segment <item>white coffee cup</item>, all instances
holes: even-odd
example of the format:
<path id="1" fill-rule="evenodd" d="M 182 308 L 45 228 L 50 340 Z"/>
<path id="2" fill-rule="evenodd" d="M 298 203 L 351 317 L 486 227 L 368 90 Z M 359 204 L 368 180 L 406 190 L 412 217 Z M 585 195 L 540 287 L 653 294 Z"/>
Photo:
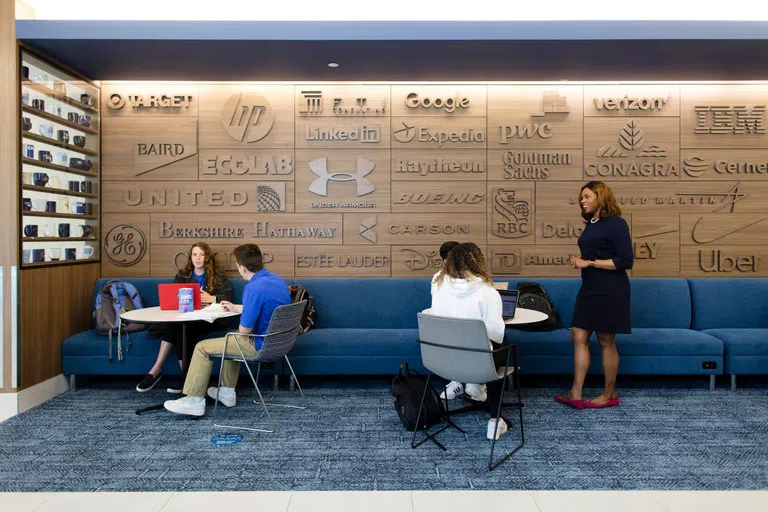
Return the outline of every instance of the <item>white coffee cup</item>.
<path id="1" fill-rule="evenodd" d="M 56 223 L 46 223 L 41 225 L 42 231 L 43 236 L 48 237 L 53 237 L 57 235 L 57 230 L 58 228 Z"/>
<path id="2" fill-rule="evenodd" d="M 57 207 L 59 211 L 64 212 L 69 212 L 70 210 L 70 202 L 69 198 L 60 198 L 58 201 L 58 205 Z"/>
<path id="3" fill-rule="evenodd" d="M 60 178 L 56 177 L 50 177 L 48 184 L 49 187 L 54 188 L 60 189 L 61 187 L 61 182 Z"/>
<path id="4" fill-rule="evenodd" d="M 85 259 L 90 258 L 94 253 L 94 247 L 86 245 L 82 250 L 82 253 Z"/>
<path id="5" fill-rule="evenodd" d="M 46 208 L 46 199 L 44 198 L 36 198 L 32 199 L 32 211 L 41 212 L 45 212 Z"/>
<path id="6" fill-rule="evenodd" d="M 34 185 L 34 180 L 33 173 L 29 172 L 23 172 L 23 183 L 29 185 Z"/>

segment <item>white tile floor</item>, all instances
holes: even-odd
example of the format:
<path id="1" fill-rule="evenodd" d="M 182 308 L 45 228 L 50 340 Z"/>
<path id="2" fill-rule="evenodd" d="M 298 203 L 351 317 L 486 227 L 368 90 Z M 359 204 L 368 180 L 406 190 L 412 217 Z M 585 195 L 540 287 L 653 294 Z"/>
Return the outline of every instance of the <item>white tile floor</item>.
<path id="1" fill-rule="evenodd" d="M 466 512 L 476 510 L 513 510 L 517 512 L 552 512 L 556 511 L 621 512 L 765 512 L 768 508 L 768 491 L 693 491 L 687 492 L 665 491 L 381 491 L 366 492 L 247 492 L 211 493 L 0 493 L 0 509 L 4 512 L 48 511 L 66 512 L 73 511 L 81 512 L 98 511 L 116 512 L 129 511 L 156 512 L 207 510 L 241 510 L 254 509 L 260 512 L 342 512 L 346 511 L 387 512 Z"/>

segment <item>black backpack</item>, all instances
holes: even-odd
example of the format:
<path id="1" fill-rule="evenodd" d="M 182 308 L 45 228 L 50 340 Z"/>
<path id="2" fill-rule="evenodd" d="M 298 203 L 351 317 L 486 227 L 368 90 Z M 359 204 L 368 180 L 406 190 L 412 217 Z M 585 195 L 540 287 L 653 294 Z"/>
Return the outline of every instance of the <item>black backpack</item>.
<path id="1" fill-rule="evenodd" d="M 519 291 L 518 306 L 527 309 L 538 311 L 548 315 L 548 319 L 535 323 L 529 324 L 515 325 L 516 329 L 524 331 L 534 332 L 541 331 L 552 331 L 559 328 L 559 315 L 549 299 L 545 290 L 540 284 L 533 282 L 519 282 L 516 289 Z"/>
<path id="2" fill-rule="evenodd" d="M 402 363 L 398 373 L 393 379 L 391 386 L 391 393 L 395 398 L 394 403 L 395 409 L 401 421 L 408 431 L 416 431 L 416 423 L 423 393 L 425 386 L 425 378 L 414 371 L 410 370 L 407 363 Z M 427 390 L 418 430 L 420 430 L 439 423 L 444 418 L 444 410 L 443 405 L 433 387 L 429 386 Z"/>
<path id="3" fill-rule="evenodd" d="M 316 323 L 316 311 L 313 304 L 313 298 L 305 288 L 299 285 L 293 285 L 289 287 L 292 303 L 296 303 L 306 299 L 307 302 L 301 320 L 301 326 L 299 334 L 307 332 Z"/>

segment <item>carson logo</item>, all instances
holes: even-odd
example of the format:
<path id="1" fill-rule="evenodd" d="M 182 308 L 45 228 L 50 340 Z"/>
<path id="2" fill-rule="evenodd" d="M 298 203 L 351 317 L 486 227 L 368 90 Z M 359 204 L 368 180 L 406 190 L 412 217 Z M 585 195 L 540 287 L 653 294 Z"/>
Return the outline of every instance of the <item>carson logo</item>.
<path id="1" fill-rule="evenodd" d="M 255 93 L 241 93 L 230 96 L 222 110 L 220 120 L 226 132 L 236 141 L 249 143 L 259 141 L 269 133 L 274 123 L 274 112 L 269 102 L 263 95 Z"/>

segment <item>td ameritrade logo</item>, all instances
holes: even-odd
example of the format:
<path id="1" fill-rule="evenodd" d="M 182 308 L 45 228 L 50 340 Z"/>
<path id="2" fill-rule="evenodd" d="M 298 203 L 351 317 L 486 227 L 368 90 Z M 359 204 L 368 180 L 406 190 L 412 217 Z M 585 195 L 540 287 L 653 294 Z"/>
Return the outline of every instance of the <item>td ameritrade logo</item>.
<path id="1" fill-rule="evenodd" d="M 466 128 L 454 130 L 433 130 L 426 126 L 416 126 L 403 121 L 396 125 L 392 135 L 395 140 L 403 144 L 408 144 L 415 140 L 421 143 L 431 143 L 436 144 L 438 148 L 449 143 L 465 145 L 476 144 L 484 145 L 485 139 L 485 134 L 483 131 L 470 128 Z"/>

